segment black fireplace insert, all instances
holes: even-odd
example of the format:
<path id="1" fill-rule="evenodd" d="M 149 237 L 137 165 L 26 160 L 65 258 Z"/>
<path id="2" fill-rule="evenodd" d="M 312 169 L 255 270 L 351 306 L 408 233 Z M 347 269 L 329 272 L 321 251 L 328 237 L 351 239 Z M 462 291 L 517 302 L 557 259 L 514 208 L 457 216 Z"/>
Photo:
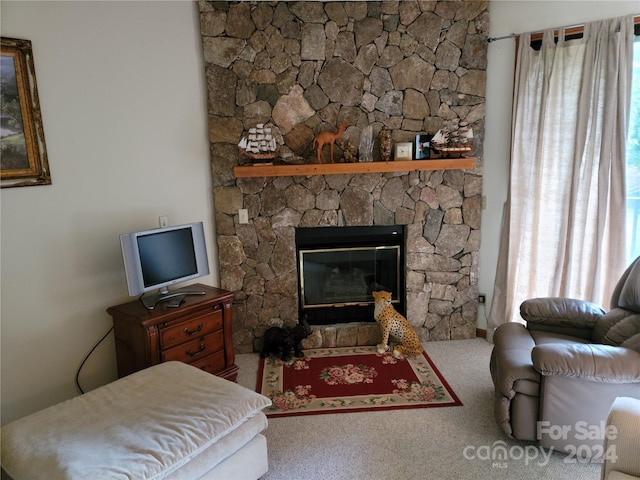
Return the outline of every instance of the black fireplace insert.
<path id="1" fill-rule="evenodd" d="M 300 228 L 296 229 L 299 307 L 301 317 L 306 316 L 310 324 L 315 325 L 356 322 L 374 322 L 372 290 L 390 290 L 395 308 L 405 314 L 404 278 L 405 264 L 405 230 L 403 226 L 388 226 L 365 226 Z"/>

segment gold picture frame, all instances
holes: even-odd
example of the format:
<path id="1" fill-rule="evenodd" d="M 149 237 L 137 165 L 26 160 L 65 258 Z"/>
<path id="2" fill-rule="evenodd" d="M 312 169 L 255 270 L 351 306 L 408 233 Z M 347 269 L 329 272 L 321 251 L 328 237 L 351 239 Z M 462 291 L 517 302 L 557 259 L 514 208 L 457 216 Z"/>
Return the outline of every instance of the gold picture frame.
<path id="1" fill-rule="evenodd" d="M 31 42 L 27 40 L 0 37 L 0 79 L 2 86 L 0 97 L 0 188 L 52 184 L 47 157 L 43 128 L 37 89 Z"/>
<path id="2" fill-rule="evenodd" d="M 413 159 L 413 142 L 402 142 L 395 144 L 394 153 L 394 160 L 398 161 L 411 160 Z"/>

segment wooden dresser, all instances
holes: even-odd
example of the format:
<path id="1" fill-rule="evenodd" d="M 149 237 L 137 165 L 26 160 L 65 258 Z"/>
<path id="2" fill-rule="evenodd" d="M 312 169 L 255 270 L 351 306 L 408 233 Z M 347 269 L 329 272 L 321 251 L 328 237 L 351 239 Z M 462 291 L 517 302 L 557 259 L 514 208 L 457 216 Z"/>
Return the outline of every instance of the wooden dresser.
<path id="1" fill-rule="evenodd" d="M 189 295 L 184 297 L 184 301 L 178 308 L 170 308 L 166 302 L 159 302 L 153 310 L 147 310 L 139 300 L 108 308 L 107 311 L 113 319 L 118 371 L 119 378 L 162 362 L 175 360 L 190 364 L 208 372 L 232 381 L 236 380 L 238 368 L 235 361 L 232 337 L 232 292 L 200 284 L 193 284 L 184 289 L 204 291 L 205 295 Z M 178 293 L 180 289 L 172 291 Z"/>

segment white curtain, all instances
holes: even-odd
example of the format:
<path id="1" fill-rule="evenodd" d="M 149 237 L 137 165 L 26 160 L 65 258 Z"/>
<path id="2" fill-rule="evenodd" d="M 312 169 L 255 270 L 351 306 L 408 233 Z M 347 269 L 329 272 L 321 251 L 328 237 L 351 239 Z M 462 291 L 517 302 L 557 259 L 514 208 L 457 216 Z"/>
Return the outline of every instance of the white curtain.
<path id="1" fill-rule="evenodd" d="M 491 311 L 488 321 L 489 339 L 497 326 L 508 321 L 520 321 L 519 304 L 527 298 L 546 296 L 572 297 L 593 301 L 607 308 L 610 294 L 625 268 L 625 143 L 629 119 L 633 45 L 633 16 L 586 23 L 583 38 L 565 41 L 564 29 L 560 29 L 556 45 L 553 30 L 545 30 L 540 51 L 531 48 L 531 34 L 521 34 L 517 56 L 514 101 L 510 182 L 507 202 L 503 216 L 502 236 Z"/>

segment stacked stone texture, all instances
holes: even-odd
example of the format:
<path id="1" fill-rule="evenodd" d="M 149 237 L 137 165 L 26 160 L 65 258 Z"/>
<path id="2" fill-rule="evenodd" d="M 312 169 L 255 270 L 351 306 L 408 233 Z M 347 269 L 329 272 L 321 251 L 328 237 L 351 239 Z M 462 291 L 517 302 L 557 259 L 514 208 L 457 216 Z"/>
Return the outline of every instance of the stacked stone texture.
<path id="1" fill-rule="evenodd" d="M 292 325 L 298 321 L 297 278 L 294 233 L 296 227 L 399 224 L 408 226 L 406 282 L 407 288 L 407 316 L 424 341 L 474 337 L 475 329 L 482 184 L 482 149 L 488 21 L 487 1 L 403 1 L 371 2 L 199 2 L 207 87 L 216 232 L 218 241 L 221 287 L 234 291 L 234 342 L 239 353 L 259 349 L 263 332 L 271 326 Z M 333 130 L 343 121 L 349 126 L 342 137 L 357 147 L 362 130 L 372 124 L 376 135 L 384 125 L 391 129 L 393 142 L 413 141 L 417 133 L 434 133 L 447 121 L 457 118 L 469 122 L 475 128 L 477 165 L 473 170 L 430 171 L 388 174 L 328 175 L 235 179 L 232 168 L 241 162 L 237 145 L 244 132 L 257 123 L 273 122 L 284 135 L 284 150 L 314 161 L 313 139 L 320 131 Z M 309 345 L 324 346 L 371 344 L 379 341 L 375 325 L 316 328 Z M 250 224 L 237 224 L 239 208 L 248 208 Z M 374 149 L 374 160 L 380 159 L 378 149 Z"/>

